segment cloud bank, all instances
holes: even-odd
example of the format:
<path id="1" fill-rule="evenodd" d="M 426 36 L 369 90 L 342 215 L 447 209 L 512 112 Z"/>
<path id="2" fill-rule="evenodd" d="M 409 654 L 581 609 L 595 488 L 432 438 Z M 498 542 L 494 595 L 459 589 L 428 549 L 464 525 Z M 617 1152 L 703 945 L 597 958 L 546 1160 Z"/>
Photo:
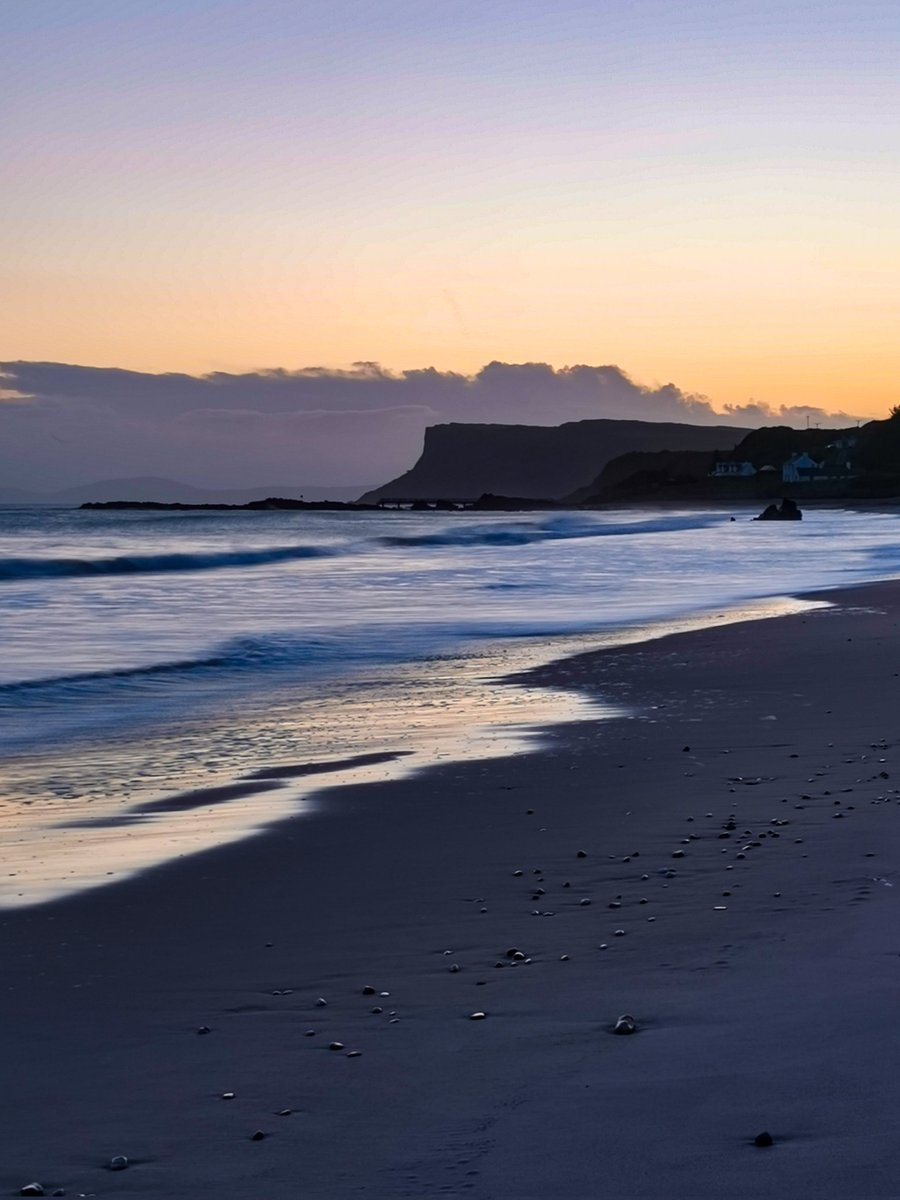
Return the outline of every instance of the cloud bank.
<path id="1" fill-rule="evenodd" d="M 53 363 L 0 362 L 0 483 L 8 487 L 54 489 L 111 477 L 161 475 L 208 487 L 251 487 L 270 483 L 374 485 L 408 468 L 419 454 L 426 426 L 449 421 L 554 425 L 575 419 L 614 418 L 753 426 L 763 424 L 855 424 L 856 417 L 803 406 L 773 408 L 752 401 L 716 412 L 706 397 L 684 392 L 671 382 L 655 388 L 639 385 L 616 365 L 555 368 L 543 363 L 490 363 L 473 376 L 429 368 L 391 373 L 375 363 L 357 363 L 348 369 L 307 368 L 294 371 L 278 369 L 239 374 L 155 374 Z"/>

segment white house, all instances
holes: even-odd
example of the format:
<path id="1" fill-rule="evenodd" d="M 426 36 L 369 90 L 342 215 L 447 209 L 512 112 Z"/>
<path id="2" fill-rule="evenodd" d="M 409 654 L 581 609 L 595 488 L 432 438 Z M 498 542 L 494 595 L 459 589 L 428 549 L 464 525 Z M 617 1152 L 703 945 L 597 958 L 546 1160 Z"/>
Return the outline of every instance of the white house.
<path id="1" fill-rule="evenodd" d="M 756 469 L 750 461 L 723 460 L 716 463 L 710 476 L 717 478 L 729 478 L 750 477 L 756 474 Z"/>
<path id="2" fill-rule="evenodd" d="M 804 451 L 793 455 L 783 466 L 782 471 L 783 482 L 794 483 L 822 476 L 822 464 L 815 461 Z"/>

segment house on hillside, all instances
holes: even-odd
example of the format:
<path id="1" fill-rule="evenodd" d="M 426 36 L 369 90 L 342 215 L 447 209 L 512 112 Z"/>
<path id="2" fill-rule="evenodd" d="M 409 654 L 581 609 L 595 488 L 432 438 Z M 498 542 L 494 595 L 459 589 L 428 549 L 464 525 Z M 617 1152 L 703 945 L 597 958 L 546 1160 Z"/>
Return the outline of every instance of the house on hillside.
<path id="1" fill-rule="evenodd" d="M 825 477 L 822 471 L 822 464 L 815 461 L 807 452 L 795 453 L 782 467 L 782 481 L 788 483 L 796 483 Z"/>
<path id="2" fill-rule="evenodd" d="M 782 480 L 787 483 L 795 483 L 812 480 L 831 480 L 852 478 L 854 474 L 850 459 L 850 452 L 857 442 L 854 437 L 833 442 L 824 447 L 817 462 L 805 451 L 793 455 L 782 467 Z"/>
<path id="3" fill-rule="evenodd" d="M 754 476 L 758 473 L 751 462 L 727 459 L 718 461 L 710 474 L 712 478 L 745 478 Z"/>

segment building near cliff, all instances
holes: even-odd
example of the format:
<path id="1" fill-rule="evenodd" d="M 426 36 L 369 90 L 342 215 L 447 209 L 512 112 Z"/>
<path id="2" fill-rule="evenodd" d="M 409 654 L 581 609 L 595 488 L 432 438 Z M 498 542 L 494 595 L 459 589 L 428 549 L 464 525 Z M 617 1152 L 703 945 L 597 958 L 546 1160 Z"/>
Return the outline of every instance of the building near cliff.
<path id="1" fill-rule="evenodd" d="M 788 483 L 798 483 L 813 480 L 831 480 L 853 478 L 855 473 L 850 460 L 850 452 L 857 442 L 853 437 L 829 443 L 823 450 L 817 461 L 804 451 L 792 455 L 782 467 L 782 481 Z"/>
<path id="2" fill-rule="evenodd" d="M 745 478 L 755 476 L 757 471 L 752 462 L 726 459 L 716 462 L 714 468 L 710 474 L 714 478 Z"/>

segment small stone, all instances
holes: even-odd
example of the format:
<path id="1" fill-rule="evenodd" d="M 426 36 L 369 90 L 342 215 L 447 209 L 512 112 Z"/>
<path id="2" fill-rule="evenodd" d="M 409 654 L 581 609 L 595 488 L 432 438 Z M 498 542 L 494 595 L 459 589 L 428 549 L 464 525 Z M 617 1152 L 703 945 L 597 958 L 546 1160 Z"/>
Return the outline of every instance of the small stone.
<path id="1" fill-rule="evenodd" d="M 304 1036 L 311 1037 L 316 1035 L 316 1031 L 313 1029 L 307 1029 Z"/>
<path id="2" fill-rule="evenodd" d="M 267 1135 L 264 1131 L 258 1130 L 251 1135 L 250 1140 L 256 1141 L 260 1141 L 265 1139 Z"/>
<path id="3" fill-rule="evenodd" d="M 45 1191 L 41 1184 L 37 1182 L 33 1182 L 23 1186 L 20 1190 L 20 1196 L 45 1196 Z"/>
<path id="4" fill-rule="evenodd" d="M 371 996 L 377 994 L 375 988 L 371 986 L 367 985 L 362 988 L 362 994 L 366 996 Z"/>
<path id="5" fill-rule="evenodd" d="M 621 929 L 614 930 L 614 936 L 619 937 L 625 936 L 625 930 Z"/>
<path id="6" fill-rule="evenodd" d="M 458 973 L 461 969 L 459 964 L 453 962 L 448 969 L 450 973 Z"/>
<path id="7" fill-rule="evenodd" d="M 618 909 L 622 906 L 620 901 L 612 901 L 608 903 L 608 909 Z"/>
<path id="8" fill-rule="evenodd" d="M 635 1033 L 637 1030 L 636 1020 L 629 1014 L 624 1014 L 619 1017 L 615 1024 L 613 1032 L 620 1035 L 627 1035 Z"/>
<path id="9" fill-rule="evenodd" d="M 353 1050 L 347 1053 L 346 1057 L 353 1058 L 361 1056 L 361 1051 L 357 1050 Z"/>
<path id="10" fill-rule="evenodd" d="M 591 900 L 588 898 L 584 898 L 579 901 L 580 906 L 584 907 L 591 905 Z"/>
<path id="11" fill-rule="evenodd" d="M 282 1109 L 275 1114 L 281 1117 L 286 1117 L 292 1115 L 293 1110 L 289 1109 Z"/>
<path id="12" fill-rule="evenodd" d="M 526 955 L 522 952 L 517 950 L 512 957 L 514 961 L 526 961 Z"/>
<path id="13" fill-rule="evenodd" d="M 334 1051 L 341 1051 L 345 1049 L 344 1044 L 338 1041 L 334 1041 L 329 1044 L 329 1050 Z"/>
<path id="14" fill-rule="evenodd" d="M 129 1161 L 127 1157 L 123 1155 L 112 1156 L 108 1164 L 108 1168 L 113 1171 L 120 1171 L 126 1169 L 129 1165 Z"/>
<path id="15" fill-rule="evenodd" d="M 315 1006 L 321 1008 L 327 1006 L 328 1001 L 320 996 L 315 1002 Z"/>
<path id="16" fill-rule="evenodd" d="M 560 960 L 558 961 L 569 961 L 569 956 L 568 954 L 564 954 L 560 956 Z"/>
<path id="17" fill-rule="evenodd" d="M 206 1026 L 200 1026 L 196 1031 L 197 1035 L 208 1035 L 211 1031 L 210 1027 Z"/>
<path id="18" fill-rule="evenodd" d="M 221 1099 L 226 1100 L 230 1100 L 235 1098 L 235 1092 L 226 1092 L 221 1094 Z"/>
<path id="19" fill-rule="evenodd" d="M 370 1010 L 371 1014 L 376 1015 L 381 1015 L 384 1011 L 383 1007 L 379 1006 L 375 1006 Z"/>
<path id="20" fill-rule="evenodd" d="M 522 870 L 516 870 L 512 873 L 514 877 L 520 877 L 524 874 Z"/>
<path id="21" fill-rule="evenodd" d="M 469 1019 L 474 1021 L 475 1020 L 481 1020 L 486 1019 L 487 1014 L 482 1011 L 477 1011 L 470 1014 Z"/>
<path id="22" fill-rule="evenodd" d="M 685 852 L 681 850 L 678 850 L 672 853 L 672 858 L 682 858 L 685 856 Z"/>
<path id="23" fill-rule="evenodd" d="M 774 1141 L 771 1134 L 767 1131 L 763 1131 L 755 1136 L 754 1141 L 754 1145 L 759 1148 L 767 1148 L 772 1146 Z"/>
<path id="24" fill-rule="evenodd" d="M 690 747 L 689 745 L 685 745 L 682 749 L 683 754 L 684 753 L 689 753 L 690 751 Z"/>
<path id="25" fill-rule="evenodd" d="M 587 853 L 583 850 L 579 850 L 576 855 L 577 858 L 585 858 L 587 857 Z"/>

